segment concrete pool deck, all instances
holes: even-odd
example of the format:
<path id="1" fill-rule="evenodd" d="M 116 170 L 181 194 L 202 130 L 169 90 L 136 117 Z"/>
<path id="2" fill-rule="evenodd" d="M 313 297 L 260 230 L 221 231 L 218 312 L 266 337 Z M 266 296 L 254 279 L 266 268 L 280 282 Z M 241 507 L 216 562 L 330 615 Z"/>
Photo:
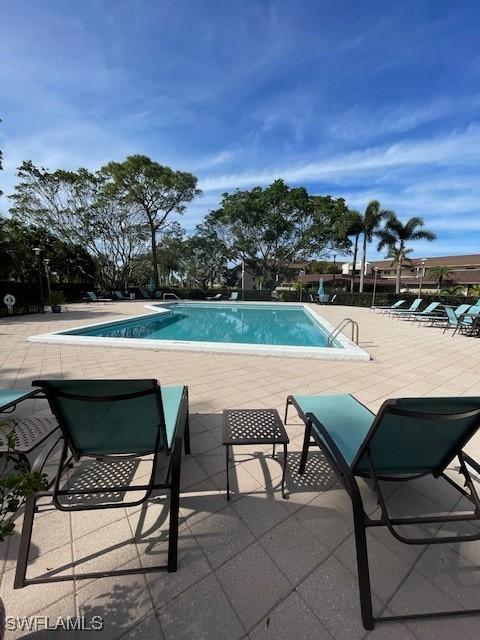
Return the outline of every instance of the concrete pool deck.
<path id="1" fill-rule="evenodd" d="M 16 317 L 0 321 L 0 387 L 26 388 L 37 377 L 122 378 L 157 377 L 162 383 L 189 385 L 193 455 L 183 459 L 179 567 L 177 574 L 154 574 L 29 586 L 15 592 L 12 588 L 21 520 L 14 536 L 0 545 L 1 593 L 9 616 L 86 616 L 101 615 L 105 622 L 105 632 L 47 632 L 30 637 L 164 638 L 168 640 L 307 639 L 450 639 L 458 635 L 467 640 L 477 640 L 480 616 L 380 625 L 367 634 L 361 624 L 355 570 L 351 515 L 348 500 L 320 454 L 312 454 L 304 478 L 295 473 L 304 430 L 296 418 L 287 427 L 290 439 L 287 481 L 288 500 L 282 500 L 278 486 L 282 466 L 265 455 L 263 447 L 237 450 L 231 476 L 235 493 L 230 504 L 225 501 L 224 449 L 221 445 L 221 413 L 224 408 L 283 407 L 289 393 L 351 393 L 375 412 L 384 399 L 397 396 L 480 395 L 480 340 L 398 321 L 357 308 L 335 306 L 321 307 L 321 312 L 334 326 L 347 315 L 359 322 L 361 345 L 374 358 L 369 362 L 332 362 L 320 360 L 63 345 L 28 342 L 26 337 L 148 312 L 140 301 L 100 305 L 70 305 L 68 313 Z M 165 552 L 165 526 L 159 502 L 152 500 L 147 509 L 121 509 L 83 514 L 64 514 L 45 506 L 35 521 L 29 575 L 40 575 L 53 567 L 95 564 L 96 568 L 112 568 L 157 562 Z M 398 544 L 386 530 L 368 533 L 375 609 L 399 613 L 480 605 L 480 542 L 423 547 Z M 452 510 L 458 501 L 447 484 L 424 480 L 393 490 L 389 498 L 395 512 Z M 42 415 L 49 412 L 43 400 L 23 402 L 17 414 Z M 363 494 L 369 511 L 377 508 L 366 485 Z M 480 459 L 479 436 L 468 450 Z M 7 632 L 7 638 L 28 637 L 28 631 Z M 137 478 L 147 473 L 143 463 L 135 471 Z"/>

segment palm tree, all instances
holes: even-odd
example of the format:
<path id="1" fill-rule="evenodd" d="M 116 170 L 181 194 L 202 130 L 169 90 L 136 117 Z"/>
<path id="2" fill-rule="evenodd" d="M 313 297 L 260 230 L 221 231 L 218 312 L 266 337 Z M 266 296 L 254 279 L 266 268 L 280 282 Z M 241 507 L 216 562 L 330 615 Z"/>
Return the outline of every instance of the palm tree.
<path id="1" fill-rule="evenodd" d="M 354 288 L 355 272 L 357 259 L 358 249 L 358 244 L 360 236 L 363 231 L 363 219 L 361 214 L 357 210 L 352 210 L 349 214 L 348 224 L 346 236 L 354 236 L 354 243 L 353 262 L 351 280 L 350 287 L 350 291 L 353 292 Z"/>
<path id="2" fill-rule="evenodd" d="M 451 272 L 448 266 L 435 266 L 428 269 L 428 276 L 436 280 L 437 286 L 437 292 L 438 294 L 442 285 L 443 281 L 447 279 Z"/>
<path id="3" fill-rule="evenodd" d="M 359 292 L 363 292 L 367 247 L 367 243 L 370 243 L 373 239 L 374 235 L 378 235 L 380 226 L 383 219 L 388 216 L 391 212 L 381 209 L 380 201 L 372 200 L 367 205 L 363 218 L 363 240 L 361 264 Z"/>
<path id="4" fill-rule="evenodd" d="M 399 220 L 394 212 L 390 212 L 384 228 L 377 235 L 381 238 L 378 247 L 378 252 L 387 247 L 392 255 L 395 251 L 396 273 L 396 293 L 400 293 L 400 282 L 402 266 L 406 255 L 412 251 L 406 248 L 406 243 L 411 241 L 422 240 L 432 241 L 436 239 L 436 235 L 432 232 L 424 228 L 424 222 L 422 218 L 418 217 L 412 217 L 404 224 Z"/>

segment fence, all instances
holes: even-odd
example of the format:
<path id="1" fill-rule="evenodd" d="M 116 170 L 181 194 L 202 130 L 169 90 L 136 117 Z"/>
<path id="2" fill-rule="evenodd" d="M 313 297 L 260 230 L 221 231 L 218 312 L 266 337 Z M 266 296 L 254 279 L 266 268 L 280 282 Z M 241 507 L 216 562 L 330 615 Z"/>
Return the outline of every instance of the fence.
<path id="1" fill-rule="evenodd" d="M 40 291 L 38 283 L 24 283 L 12 281 L 0 281 L 0 317 L 4 317 L 14 315 L 22 315 L 42 312 L 42 307 L 40 297 Z M 62 291 L 67 302 L 71 302 L 80 300 L 85 291 L 92 288 L 91 283 L 52 283 L 51 291 Z M 15 298 L 15 303 L 10 309 L 4 302 L 4 297 L 8 294 Z M 44 304 L 48 304 L 47 295 L 47 290 L 44 288 Z"/>

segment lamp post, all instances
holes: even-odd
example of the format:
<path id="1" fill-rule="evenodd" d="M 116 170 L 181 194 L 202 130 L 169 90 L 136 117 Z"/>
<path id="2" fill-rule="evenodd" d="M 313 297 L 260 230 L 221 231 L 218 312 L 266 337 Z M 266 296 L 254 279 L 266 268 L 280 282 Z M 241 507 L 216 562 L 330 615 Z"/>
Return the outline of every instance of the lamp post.
<path id="1" fill-rule="evenodd" d="M 378 272 L 378 267 L 374 267 L 374 283 L 372 299 L 372 307 L 374 306 L 376 293 L 377 278 Z"/>
<path id="2" fill-rule="evenodd" d="M 242 259 L 241 268 L 241 276 L 242 296 L 242 302 L 244 299 L 244 293 L 245 285 L 244 287 L 245 269 L 245 263 L 244 259 Z"/>
<path id="3" fill-rule="evenodd" d="M 423 279 L 425 275 L 425 264 L 426 260 L 422 258 L 421 263 L 420 279 L 418 293 L 418 298 L 420 298 L 422 289 Z"/>
<path id="4" fill-rule="evenodd" d="M 51 290 L 50 275 L 49 266 L 50 260 L 46 257 L 43 262 L 44 262 L 47 284 L 47 294 L 48 298 L 50 298 Z"/>
<path id="5" fill-rule="evenodd" d="M 44 313 L 44 305 L 43 284 L 42 279 L 41 266 L 40 253 L 41 251 L 39 247 L 34 247 L 33 251 L 36 257 L 39 285 L 40 300 L 41 312 Z"/>
<path id="6" fill-rule="evenodd" d="M 334 254 L 333 257 L 333 287 L 335 290 L 336 276 L 336 254 Z"/>

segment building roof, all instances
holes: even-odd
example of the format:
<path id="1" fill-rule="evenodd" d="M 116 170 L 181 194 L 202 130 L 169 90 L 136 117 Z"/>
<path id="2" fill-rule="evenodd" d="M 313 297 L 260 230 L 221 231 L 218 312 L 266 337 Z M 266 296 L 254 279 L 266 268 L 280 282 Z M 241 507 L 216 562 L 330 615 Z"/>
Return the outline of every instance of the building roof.
<path id="1" fill-rule="evenodd" d="M 422 266 L 422 260 L 425 260 L 425 266 L 428 267 L 438 266 L 459 267 L 472 266 L 480 268 L 480 254 L 470 254 L 472 255 L 449 256 L 443 256 L 427 258 L 411 258 L 410 261 L 405 264 L 405 266 Z M 386 259 L 387 260 L 373 261 L 369 263 L 374 267 L 384 269 L 392 267 L 392 260 Z"/>

